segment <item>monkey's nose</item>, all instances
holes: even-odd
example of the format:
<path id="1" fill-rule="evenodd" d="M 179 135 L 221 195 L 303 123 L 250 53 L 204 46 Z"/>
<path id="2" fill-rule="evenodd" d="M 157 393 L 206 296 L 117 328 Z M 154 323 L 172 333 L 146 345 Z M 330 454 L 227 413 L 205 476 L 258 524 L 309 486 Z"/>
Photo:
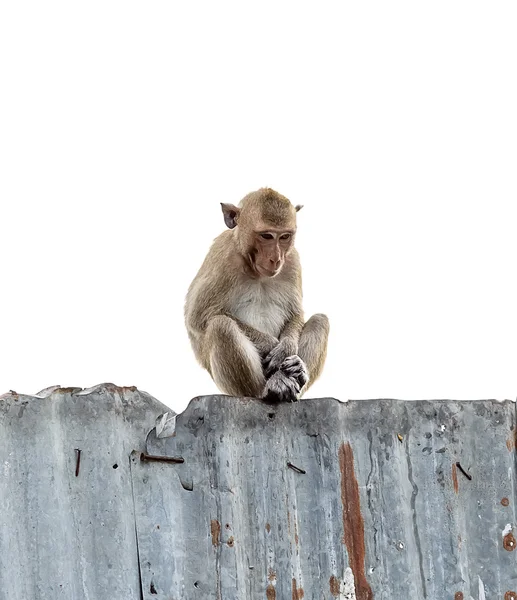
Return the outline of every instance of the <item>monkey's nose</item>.
<path id="1" fill-rule="evenodd" d="M 281 260 L 280 259 L 276 260 L 274 259 L 270 259 L 271 264 L 275 271 L 279 268 L 281 264 Z"/>

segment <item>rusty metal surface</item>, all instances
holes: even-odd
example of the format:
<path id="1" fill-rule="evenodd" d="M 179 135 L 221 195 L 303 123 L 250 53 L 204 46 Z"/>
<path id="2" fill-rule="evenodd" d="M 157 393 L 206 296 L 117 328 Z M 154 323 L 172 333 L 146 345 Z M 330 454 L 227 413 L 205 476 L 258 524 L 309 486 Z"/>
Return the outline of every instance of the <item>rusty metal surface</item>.
<path id="1" fill-rule="evenodd" d="M 153 398 L 133 388 L 118 388 L 108 384 L 88 390 L 50 388 L 36 397 L 10 393 L 0 397 L 0 455 L 2 471 L 0 490 L 0 600 L 66 599 L 81 600 L 333 600 L 392 600 L 405 597 L 434 600 L 517 600 L 515 452 L 516 432 L 515 407 L 511 402 L 406 402 L 382 400 L 341 403 L 332 399 L 305 400 L 295 404 L 271 406 L 255 400 L 214 396 L 194 399 L 183 414 L 175 415 Z"/>
<path id="2" fill-rule="evenodd" d="M 143 594 L 145 600 L 244 600 L 323 600 L 393 600 L 398 598 L 488 600 L 516 598 L 517 578 L 515 543 L 515 405 L 510 402 L 397 401 L 383 400 L 342 403 L 332 399 L 308 400 L 288 405 L 268 406 L 258 401 L 217 396 L 194 399 L 166 433 L 150 434 L 146 450 L 148 454 L 184 458 L 184 463 L 141 460 L 137 452 L 131 458 Z"/>
<path id="3" fill-rule="evenodd" d="M 145 435 L 166 407 L 148 395 L 133 388 L 120 388 L 106 383 L 90 390 L 51 388 L 36 396 L 8 393 L 0 398 L 0 463 L 2 471 L 0 485 L 0 600 L 6 600 L 141 600 L 129 458 L 132 450 L 145 449 Z"/>

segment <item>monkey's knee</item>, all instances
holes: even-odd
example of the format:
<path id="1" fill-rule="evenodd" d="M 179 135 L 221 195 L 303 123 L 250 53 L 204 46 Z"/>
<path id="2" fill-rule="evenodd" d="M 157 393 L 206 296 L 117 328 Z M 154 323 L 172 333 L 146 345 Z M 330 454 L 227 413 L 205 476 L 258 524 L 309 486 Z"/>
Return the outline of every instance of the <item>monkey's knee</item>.
<path id="1" fill-rule="evenodd" d="M 215 338 L 218 339 L 224 338 L 224 336 L 231 335 L 233 328 L 237 326 L 234 321 L 229 317 L 223 315 L 219 315 L 212 318 L 209 322 L 206 330 L 206 334 L 207 338 L 211 340 Z"/>
<path id="2" fill-rule="evenodd" d="M 302 393 L 304 393 L 321 374 L 326 359 L 329 333 L 330 328 L 328 316 L 322 314 L 315 314 L 305 324 L 300 337 L 298 354 L 305 363 L 309 373 L 309 381 Z"/>
<path id="3" fill-rule="evenodd" d="M 305 323 L 304 329 L 314 331 L 314 333 L 323 336 L 328 336 L 330 328 L 329 318 L 324 314 L 320 313 L 316 313 Z"/>

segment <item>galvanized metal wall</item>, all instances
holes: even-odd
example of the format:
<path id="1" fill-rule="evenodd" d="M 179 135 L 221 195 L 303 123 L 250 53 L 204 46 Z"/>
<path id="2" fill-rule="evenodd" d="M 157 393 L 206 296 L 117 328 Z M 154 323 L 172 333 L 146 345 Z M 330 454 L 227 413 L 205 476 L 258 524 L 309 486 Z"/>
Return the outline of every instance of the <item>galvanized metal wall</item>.
<path id="1" fill-rule="evenodd" d="M 383 400 L 341 403 L 330 398 L 269 407 L 260 401 L 217 396 L 194 399 L 182 415 L 167 414 L 143 441 L 164 407 L 141 392 L 101 389 L 85 396 L 59 391 L 45 399 L 4 397 L 0 404 L 1 454 L 3 470 L 0 560 L 0 598 L 15 600 L 39 598 L 117 599 L 174 600 L 234 599 L 297 600 L 348 599 L 517 600 L 517 571 L 515 545 L 515 405 L 510 402 L 406 402 Z M 184 462 L 140 460 L 142 450 L 151 455 L 182 458 Z M 75 448 L 83 446 L 79 477 L 75 477 Z"/>
<path id="2" fill-rule="evenodd" d="M 119 388 L 108 384 L 91 390 L 71 389 L 50 389 L 36 397 L 11 393 L 0 398 L 0 463 L 2 470 L 0 489 L 0 599 L 5 600 L 55 600 L 61 598 L 69 600 L 137 600 L 141 599 L 129 457 L 133 449 L 144 448 L 146 432 L 154 425 L 156 415 L 168 409 L 149 396 L 132 388 Z M 77 449 L 81 450 L 77 475 Z"/>

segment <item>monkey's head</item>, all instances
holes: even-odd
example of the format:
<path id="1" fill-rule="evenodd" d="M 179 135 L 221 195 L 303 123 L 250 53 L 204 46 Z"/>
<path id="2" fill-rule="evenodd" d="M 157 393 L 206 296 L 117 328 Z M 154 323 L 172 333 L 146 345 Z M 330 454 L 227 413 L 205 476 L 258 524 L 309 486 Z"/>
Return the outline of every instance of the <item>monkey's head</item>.
<path id="1" fill-rule="evenodd" d="M 279 274 L 285 262 L 285 258 L 293 247 L 296 230 L 296 214 L 302 207 L 301 205 L 293 206 L 287 198 L 269 188 L 262 188 L 245 196 L 237 206 L 225 203 L 221 203 L 224 219 L 227 226 L 234 231 L 240 252 L 255 274 L 262 277 L 273 277 Z"/>

